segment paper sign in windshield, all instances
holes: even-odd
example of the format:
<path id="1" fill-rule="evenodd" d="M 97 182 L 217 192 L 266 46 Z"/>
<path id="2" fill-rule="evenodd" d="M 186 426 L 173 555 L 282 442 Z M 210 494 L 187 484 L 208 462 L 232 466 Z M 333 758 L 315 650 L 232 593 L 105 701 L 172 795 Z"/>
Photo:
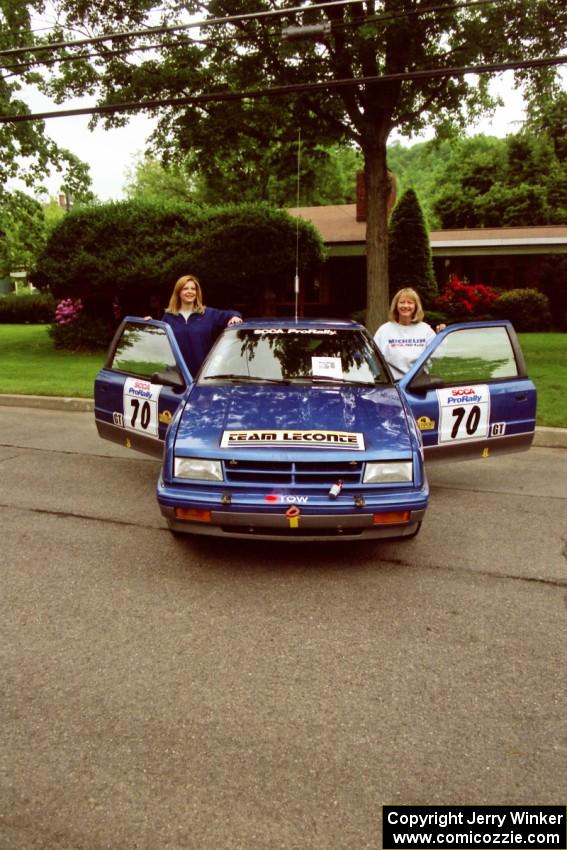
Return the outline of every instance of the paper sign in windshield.
<path id="1" fill-rule="evenodd" d="M 221 442 L 221 448 L 249 447 L 294 448 L 322 448 L 345 449 L 360 451 L 364 451 L 364 437 L 363 433 L 337 431 L 303 430 L 267 430 L 260 430 L 224 431 Z"/>
<path id="2" fill-rule="evenodd" d="M 342 379 L 343 377 L 343 372 L 341 359 L 338 357 L 328 357 L 312 356 L 312 376 Z"/>

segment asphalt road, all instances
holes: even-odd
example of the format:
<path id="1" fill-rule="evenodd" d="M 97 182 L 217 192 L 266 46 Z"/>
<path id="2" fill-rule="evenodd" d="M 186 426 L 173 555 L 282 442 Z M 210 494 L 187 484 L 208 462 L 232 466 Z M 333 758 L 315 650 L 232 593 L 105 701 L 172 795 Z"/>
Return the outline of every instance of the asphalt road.
<path id="1" fill-rule="evenodd" d="M 538 448 L 521 455 L 431 468 L 432 502 L 420 537 L 403 543 L 289 545 L 174 537 L 164 527 L 153 492 L 159 464 L 98 440 L 91 414 L 0 407 L 1 594 L 0 599 L 0 850 L 265 850 L 374 850 L 381 847 L 381 807 L 385 804 L 564 804 L 567 794 L 566 628 L 567 624 L 567 450 Z"/>

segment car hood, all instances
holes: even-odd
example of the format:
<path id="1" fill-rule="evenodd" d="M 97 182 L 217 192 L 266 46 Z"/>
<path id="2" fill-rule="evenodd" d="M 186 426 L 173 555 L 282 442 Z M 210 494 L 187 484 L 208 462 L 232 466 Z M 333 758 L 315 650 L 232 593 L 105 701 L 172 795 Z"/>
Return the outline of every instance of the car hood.
<path id="1" fill-rule="evenodd" d="M 204 454 L 221 457 L 229 450 L 233 456 L 244 450 L 249 457 L 251 451 L 265 457 L 265 450 L 248 444 L 243 448 L 221 448 L 223 433 L 227 431 L 338 431 L 364 434 L 364 451 L 341 449 L 341 453 L 361 459 L 365 457 L 402 457 L 411 455 L 411 443 L 404 409 L 396 387 L 340 386 L 303 384 L 282 386 L 266 384 L 223 384 L 213 385 L 194 385 L 179 418 L 175 439 L 175 452 L 181 455 Z M 313 444 L 313 448 L 279 448 L 269 446 L 272 459 L 296 457 L 298 451 L 315 459 L 324 452 L 328 456 L 328 450 Z"/>

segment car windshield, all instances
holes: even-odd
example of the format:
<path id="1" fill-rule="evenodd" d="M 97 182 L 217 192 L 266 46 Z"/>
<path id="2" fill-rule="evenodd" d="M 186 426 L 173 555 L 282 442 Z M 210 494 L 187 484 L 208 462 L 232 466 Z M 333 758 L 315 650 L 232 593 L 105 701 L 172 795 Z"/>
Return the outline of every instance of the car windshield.
<path id="1" fill-rule="evenodd" d="M 298 327 L 274 327 L 239 329 L 225 332 L 212 351 L 200 376 L 200 382 L 215 379 L 273 381 L 308 381 L 313 382 L 374 384 L 390 382 L 368 335 L 361 329 Z"/>

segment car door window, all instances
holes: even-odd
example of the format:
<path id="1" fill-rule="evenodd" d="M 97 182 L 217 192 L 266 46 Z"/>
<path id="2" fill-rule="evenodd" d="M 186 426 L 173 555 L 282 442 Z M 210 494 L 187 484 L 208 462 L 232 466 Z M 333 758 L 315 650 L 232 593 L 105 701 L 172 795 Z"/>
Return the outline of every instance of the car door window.
<path id="1" fill-rule="evenodd" d="M 409 403 L 422 437 L 425 454 L 429 459 L 487 457 L 499 451 L 517 451 L 530 447 L 535 427 L 536 391 L 526 372 L 523 356 L 512 326 L 508 322 L 449 327 L 434 339 L 417 364 L 400 382 L 400 388 Z"/>
<path id="2" fill-rule="evenodd" d="M 157 372 L 178 371 L 173 351 L 164 328 L 147 325 L 138 325 L 132 324 L 126 326 L 117 345 L 108 368 L 117 371 L 138 377 L 149 379 Z"/>
<path id="3" fill-rule="evenodd" d="M 425 365 L 425 370 L 431 377 L 440 379 L 446 385 L 469 383 L 478 383 L 515 377 L 519 374 L 518 367 L 511 341 L 505 327 L 482 327 L 462 330 L 446 337 L 435 350 Z"/>

